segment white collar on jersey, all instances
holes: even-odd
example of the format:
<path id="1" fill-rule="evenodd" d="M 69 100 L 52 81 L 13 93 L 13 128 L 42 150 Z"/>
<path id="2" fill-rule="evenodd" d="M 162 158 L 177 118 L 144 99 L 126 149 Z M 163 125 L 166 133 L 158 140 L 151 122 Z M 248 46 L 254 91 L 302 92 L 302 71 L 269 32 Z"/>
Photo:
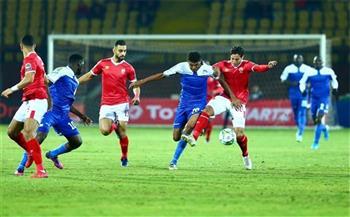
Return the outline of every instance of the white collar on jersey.
<path id="1" fill-rule="evenodd" d="M 118 65 L 123 63 L 126 61 L 122 60 L 122 61 L 118 63 L 114 61 L 114 57 L 111 57 L 110 59 L 113 64 L 117 66 Z"/>
<path id="2" fill-rule="evenodd" d="M 66 67 L 59 67 L 57 68 L 52 72 L 47 75 L 47 78 L 53 83 L 54 83 L 59 79 L 64 76 L 67 76 L 73 79 L 77 80 L 75 76 L 74 71 L 68 66 L 64 66 Z"/>

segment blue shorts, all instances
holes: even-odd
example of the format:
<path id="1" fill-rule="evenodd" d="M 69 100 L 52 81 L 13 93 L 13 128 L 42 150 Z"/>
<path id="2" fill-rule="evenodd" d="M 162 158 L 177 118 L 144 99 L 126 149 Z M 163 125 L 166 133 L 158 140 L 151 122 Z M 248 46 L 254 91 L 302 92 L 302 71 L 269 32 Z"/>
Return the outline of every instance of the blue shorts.
<path id="1" fill-rule="evenodd" d="M 40 125 L 38 129 L 38 132 L 48 133 L 51 127 L 53 127 L 57 134 L 62 135 L 66 137 L 71 137 L 79 134 L 79 133 L 78 129 L 74 126 L 73 122 L 70 118 L 68 114 L 69 113 L 58 113 L 60 112 L 50 110 L 50 111 L 46 112 L 44 116 L 41 121 Z"/>
<path id="2" fill-rule="evenodd" d="M 194 104 L 193 106 L 189 106 L 187 107 L 179 105 L 176 111 L 175 120 L 174 118 L 173 128 L 176 129 L 182 129 L 193 114 L 198 114 L 205 108 L 206 104 L 202 103 L 204 104 Z"/>
<path id="3" fill-rule="evenodd" d="M 324 98 L 311 98 L 311 111 L 313 119 L 315 119 L 318 115 L 319 113 L 324 114 L 328 113 L 328 106 L 329 101 L 328 97 Z"/>

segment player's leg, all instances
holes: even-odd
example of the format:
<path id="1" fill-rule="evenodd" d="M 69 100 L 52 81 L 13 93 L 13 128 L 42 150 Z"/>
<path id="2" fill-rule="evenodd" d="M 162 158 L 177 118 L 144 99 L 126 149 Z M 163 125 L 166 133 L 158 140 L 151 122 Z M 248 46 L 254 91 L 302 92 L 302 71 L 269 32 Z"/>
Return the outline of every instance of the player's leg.
<path id="1" fill-rule="evenodd" d="M 315 130 L 314 141 L 311 147 L 313 150 L 317 150 L 319 147 L 319 142 L 321 135 L 322 131 L 327 130 L 325 125 L 324 123 L 325 121 L 324 116 L 328 111 L 328 106 L 327 102 L 319 102 L 317 108 L 316 113 L 314 116 Z"/>
<path id="2" fill-rule="evenodd" d="M 246 109 L 244 105 L 243 105 L 242 109 L 238 111 L 234 109 L 230 109 L 231 115 L 233 119 L 232 120 L 232 124 L 234 128 L 234 130 L 236 134 L 236 139 L 239 146 L 242 152 L 242 156 L 244 167 L 249 170 L 253 169 L 252 168 L 252 163 L 248 153 L 248 137 L 244 134 L 245 122 L 245 115 Z"/>
<path id="3" fill-rule="evenodd" d="M 128 151 L 129 141 L 128 137 L 126 133 L 127 125 L 128 122 L 126 121 L 121 121 L 120 120 L 119 125 L 116 131 L 117 134 L 119 139 L 119 142 L 121 150 L 121 166 L 123 167 L 127 167 L 128 165 Z"/>
<path id="4" fill-rule="evenodd" d="M 298 113 L 298 130 L 296 140 L 297 142 L 301 142 L 302 140 L 303 135 L 306 124 L 307 116 L 307 99 L 305 98 L 304 100 L 304 97 L 301 101 L 301 102 Z"/>
<path id="5" fill-rule="evenodd" d="M 211 134 L 213 127 L 212 121 L 209 120 L 207 127 L 205 131 L 206 142 L 209 143 Z"/>
<path id="6" fill-rule="evenodd" d="M 127 167 L 128 165 L 128 152 L 129 140 L 126 131 L 129 118 L 129 104 L 127 103 L 124 103 L 113 106 L 111 111 L 112 113 L 115 117 L 115 119 L 118 123 L 118 128 L 114 130 L 116 132 L 119 139 L 119 142 L 121 150 L 121 166 L 123 167 Z"/>
<path id="7" fill-rule="evenodd" d="M 214 99 L 210 100 L 205 109 L 201 112 L 199 117 L 197 121 L 196 122 L 195 126 L 191 135 L 187 135 L 185 132 L 182 136 L 182 137 L 186 142 L 192 146 L 196 145 L 196 141 L 200 135 L 204 128 L 206 128 L 208 124 L 209 120 L 210 117 L 216 115 L 220 114 L 225 111 L 232 106 L 229 100 L 221 96 L 216 96 Z"/>
<path id="8" fill-rule="evenodd" d="M 67 142 L 62 144 L 57 148 L 46 153 L 45 156 L 53 162 L 55 167 L 59 169 L 63 169 L 63 164 L 59 161 L 58 156 L 72 151 L 72 150 L 76 149 L 81 146 L 82 142 L 78 129 L 75 126 L 72 120 L 70 119 L 68 115 L 66 117 L 56 123 L 54 126 L 55 131 L 60 134 L 65 136 L 67 140 Z"/>
<path id="9" fill-rule="evenodd" d="M 27 153 L 26 141 L 21 131 L 23 129 L 24 123 L 22 122 L 17 121 L 13 119 L 10 124 L 9 124 L 7 133 L 9 137 L 10 138 L 14 141 L 22 148 L 25 150 L 23 157 L 16 170 L 14 174 L 17 176 L 23 176 L 24 172 L 25 165 L 27 161 L 27 156 L 26 151 Z"/>
<path id="10" fill-rule="evenodd" d="M 106 136 L 115 131 L 115 133 L 118 126 L 118 115 L 116 111 L 121 106 L 119 105 L 102 105 L 100 109 L 99 116 L 99 127 L 101 134 Z"/>
<path id="11" fill-rule="evenodd" d="M 299 104 L 298 99 L 294 98 L 290 98 L 290 101 L 294 117 L 294 121 L 296 126 L 298 126 L 298 114 Z"/>
<path id="12" fill-rule="evenodd" d="M 28 107 L 27 103 L 22 103 L 22 104 L 15 114 L 13 118 L 8 127 L 7 133 L 9 137 L 10 138 L 14 141 L 21 147 L 25 150 L 28 151 L 26 144 L 26 141 L 22 132 L 21 132 L 24 126 L 24 122 L 26 118 L 27 108 Z"/>
<path id="13" fill-rule="evenodd" d="M 36 132 L 38 128 L 40 122 L 43 116 L 47 110 L 47 100 L 45 99 L 42 100 L 37 99 L 28 101 L 28 111 L 26 115 L 26 119 L 24 122 L 24 127 L 22 131 L 25 138 L 27 142 L 27 146 L 29 150 L 29 153 L 27 163 L 29 167 L 31 157 L 36 165 L 36 173 L 31 177 L 36 178 L 47 178 L 48 176 L 42 164 L 41 148 L 39 143 L 36 139 Z"/>
<path id="14" fill-rule="evenodd" d="M 36 131 L 38 127 L 38 123 L 35 119 L 31 118 L 29 118 L 25 120 L 23 132 L 25 139 L 26 137 L 27 144 L 29 151 L 29 153 L 26 167 L 29 167 L 31 163 L 30 162 L 30 158 L 32 158 L 36 166 L 36 173 L 32 176 L 35 178 L 46 178 L 47 174 L 42 164 L 42 158 L 40 145 L 38 141 L 37 141 L 35 137 Z"/>
<path id="15" fill-rule="evenodd" d="M 190 113 L 191 115 L 191 112 L 186 112 L 186 110 L 179 108 L 178 107 L 177 112 L 174 121 L 173 137 L 174 141 L 178 141 L 177 146 L 173 155 L 173 157 L 169 165 L 169 170 L 173 170 L 177 169 L 177 163 L 185 148 L 186 148 L 187 142 L 181 138 L 181 134 L 184 127 L 186 124 L 185 130 L 183 131 L 191 132 L 194 126 L 196 121 L 198 118 L 198 114 L 195 114 L 191 116 L 190 117 L 188 121 L 188 117 Z"/>

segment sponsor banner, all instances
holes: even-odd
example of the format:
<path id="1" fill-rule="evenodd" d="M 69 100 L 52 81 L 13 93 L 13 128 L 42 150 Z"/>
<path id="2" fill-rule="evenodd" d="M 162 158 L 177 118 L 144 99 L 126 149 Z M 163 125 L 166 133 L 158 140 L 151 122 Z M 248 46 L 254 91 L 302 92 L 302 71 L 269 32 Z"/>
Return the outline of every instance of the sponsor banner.
<path id="1" fill-rule="evenodd" d="M 294 125 L 293 116 L 292 109 L 291 111 L 289 100 L 260 100 L 247 103 L 246 120 L 246 125 L 251 126 L 263 126 L 267 125 L 272 126 L 289 126 Z M 130 124 L 145 124 L 149 125 L 156 124 L 167 124 L 172 125 L 174 119 L 177 105 L 179 101 L 175 100 L 158 98 L 145 98 L 141 100 L 141 106 L 130 106 Z M 225 114 L 217 116 L 213 122 L 216 125 L 222 125 L 224 120 Z"/>

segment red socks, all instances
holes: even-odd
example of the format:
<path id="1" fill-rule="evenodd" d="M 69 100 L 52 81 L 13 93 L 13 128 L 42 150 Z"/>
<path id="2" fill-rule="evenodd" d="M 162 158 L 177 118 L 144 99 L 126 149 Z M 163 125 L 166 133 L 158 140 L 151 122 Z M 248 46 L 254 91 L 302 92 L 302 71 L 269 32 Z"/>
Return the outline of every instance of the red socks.
<path id="1" fill-rule="evenodd" d="M 213 128 L 213 126 L 211 122 L 208 122 L 208 124 L 206 130 L 206 141 L 209 142 L 211 133 Z"/>
<path id="2" fill-rule="evenodd" d="M 128 142 L 128 138 L 127 136 L 125 137 L 120 139 L 120 145 L 122 154 L 122 158 L 127 158 L 128 148 L 129 140 Z"/>
<path id="3" fill-rule="evenodd" d="M 27 147 L 27 144 L 23 134 L 20 132 L 14 140 L 17 144 L 21 146 L 24 150 L 28 152 L 29 151 Z"/>
<path id="4" fill-rule="evenodd" d="M 194 136 L 195 140 L 197 140 L 201 133 L 202 131 L 203 133 L 203 129 L 207 127 L 209 120 L 209 116 L 206 112 L 202 112 L 199 117 L 196 123 L 196 125 L 193 131 L 193 138 Z"/>
<path id="5" fill-rule="evenodd" d="M 248 156 L 248 148 L 247 144 L 248 142 L 248 138 L 244 135 L 242 136 L 238 138 L 237 137 L 237 142 L 240 147 L 241 151 L 242 151 L 242 155 L 243 157 Z"/>
<path id="6" fill-rule="evenodd" d="M 40 145 L 38 141 L 34 138 L 35 139 L 32 139 L 27 142 L 27 146 L 29 150 L 28 151 L 31 155 L 36 165 L 38 171 L 40 170 L 44 170 L 42 163 L 42 158 Z"/>
<path id="7" fill-rule="evenodd" d="M 114 123 L 112 123 L 109 133 L 111 133 L 117 129 L 119 127 Z"/>

